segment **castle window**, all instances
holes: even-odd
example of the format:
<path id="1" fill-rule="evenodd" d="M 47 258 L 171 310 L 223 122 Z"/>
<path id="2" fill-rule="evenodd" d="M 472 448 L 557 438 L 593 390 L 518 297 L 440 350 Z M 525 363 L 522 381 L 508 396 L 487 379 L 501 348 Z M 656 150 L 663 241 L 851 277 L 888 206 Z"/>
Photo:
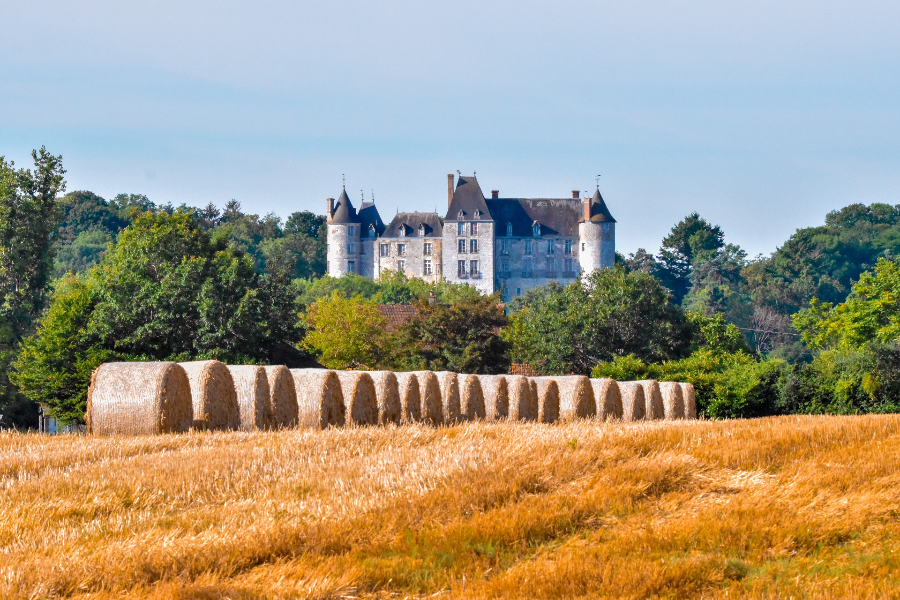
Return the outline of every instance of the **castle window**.
<path id="1" fill-rule="evenodd" d="M 574 266 L 572 258 L 566 258 L 564 262 L 564 277 L 574 277 Z"/>
<path id="2" fill-rule="evenodd" d="M 350 225 L 348 228 L 348 234 L 351 236 L 355 235 L 355 227 L 354 225 Z"/>
<path id="3" fill-rule="evenodd" d="M 399 257 L 400 256 L 405 256 L 406 250 L 406 244 L 397 244 L 397 249 Z"/>
<path id="4" fill-rule="evenodd" d="M 355 271 L 355 261 L 348 261 L 347 264 L 347 272 L 350 273 L 354 273 Z"/>
<path id="5" fill-rule="evenodd" d="M 425 260 L 424 261 L 424 265 L 423 274 L 427 276 L 432 275 L 432 261 L 427 259 Z"/>
<path id="6" fill-rule="evenodd" d="M 501 272 L 500 276 L 507 278 L 509 277 L 510 269 L 510 265 L 508 260 L 504 259 L 501 263 Z"/>
<path id="7" fill-rule="evenodd" d="M 461 278 L 465 278 L 466 276 L 466 261 L 464 260 L 459 260 L 458 263 L 458 277 Z"/>
<path id="8" fill-rule="evenodd" d="M 374 237 L 376 236 L 376 232 L 375 228 L 373 224 L 370 224 L 368 229 L 369 235 L 370 237 Z"/>
<path id="9" fill-rule="evenodd" d="M 556 263 L 554 259 L 549 259 L 547 266 L 547 277 L 552 278 L 556 278 Z"/>
<path id="10" fill-rule="evenodd" d="M 430 255 L 432 254 L 433 244 L 429 242 L 427 242 L 423 244 L 423 254 L 426 255 Z"/>
<path id="11" fill-rule="evenodd" d="M 565 254 L 572 254 L 572 240 L 565 240 L 565 244 L 564 248 L 565 250 Z"/>
<path id="12" fill-rule="evenodd" d="M 533 226 L 533 234 L 536 238 L 540 236 L 540 225 L 536 222 Z"/>
<path id="13" fill-rule="evenodd" d="M 458 235 L 463 236 L 461 235 L 465 235 L 466 231 L 465 223 L 460 222 L 459 224 L 458 222 Z"/>
<path id="14" fill-rule="evenodd" d="M 581 245 L 581 250 L 584 251 L 585 251 L 586 245 L 587 244 L 583 243 Z"/>
<path id="15" fill-rule="evenodd" d="M 383 243 L 381 244 L 380 245 L 380 254 L 382 257 L 386 257 L 390 255 L 390 248 L 389 244 Z"/>
<path id="16" fill-rule="evenodd" d="M 481 211 L 476 209 L 474 212 L 474 217 L 475 219 L 479 219 L 481 214 L 480 212 Z"/>
<path id="17" fill-rule="evenodd" d="M 513 227 L 512 229 L 512 223 L 508 222 L 506 226 L 506 235 L 508 236 L 512 236 Z"/>
<path id="18" fill-rule="evenodd" d="M 464 213 L 461 209 L 458 213 L 458 220 L 462 220 L 464 217 Z"/>
<path id="19" fill-rule="evenodd" d="M 470 239 L 470 252 L 473 253 L 477 253 L 478 251 L 478 240 L 476 239 Z"/>
<path id="20" fill-rule="evenodd" d="M 401 225 L 399 228 L 399 236 L 401 237 L 405 237 L 406 235 L 406 227 L 405 225 Z"/>
<path id="21" fill-rule="evenodd" d="M 470 263 L 470 272 L 469 272 L 471 277 L 475 278 L 479 277 L 479 265 L 477 260 L 471 260 Z"/>
<path id="22" fill-rule="evenodd" d="M 419 235 L 420 237 L 424 237 L 425 235 L 425 229 L 424 225 L 420 225 L 419 228 Z"/>
<path id="23" fill-rule="evenodd" d="M 534 266 L 533 259 L 526 259 L 522 265 L 522 278 L 531 278 L 533 275 L 533 270 Z"/>
<path id="24" fill-rule="evenodd" d="M 525 243 L 525 249 L 524 254 L 528 255 L 532 254 L 532 241 L 530 240 L 526 240 Z"/>
<path id="25" fill-rule="evenodd" d="M 405 260 L 398 260 L 397 263 L 397 270 L 402 273 L 405 271 Z"/>
<path id="26" fill-rule="evenodd" d="M 478 229 L 478 223 L 473 222 L 472 224 L 471 222 L 471 235 L 477 235 Z"/>
<path id="27" fill-rule="evenodd" d="M 553 240 L 549 240 L 548 243 L 547 250 L 547 254 L 552 256 L 555 252 L 555 244 Z"/>
<path id="28" fill-rule="evenodd" d="M 351 242 L 347 244 L 347 252 L 350 254 L 355 253 L 355 244 Z"/>
<path id="29" fill-rule="evenodd" d="M 508 255 L 510 251 L 510 247 L 509 240 L 501 240 L 500 247 L 500 253 L 503 254 Z"/>
<path id="30" fill-rule="evenodd" d="M 517 297 L 521 296 L 521 288 L 516 288 L 516 295 Z"/>
<path id="31" fill-rule="evenodd" d="M 458 253 L 465 253 L 466 251 L 466 240 L 464 239 L 459 239 L 458 242 Z"/>

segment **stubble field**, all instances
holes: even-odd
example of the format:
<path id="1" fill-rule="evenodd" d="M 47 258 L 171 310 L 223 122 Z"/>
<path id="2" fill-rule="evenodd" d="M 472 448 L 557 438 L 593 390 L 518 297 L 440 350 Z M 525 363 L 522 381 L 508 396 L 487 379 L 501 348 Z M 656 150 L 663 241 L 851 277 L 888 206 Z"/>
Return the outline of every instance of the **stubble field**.
<path id="1" fill-rule="evenodd" d="M 900 416 L 858 417 L 790 417 L 743 421 L 618 424 L 475 424 L 436 429 L 415 426 L 264 433 L 202 433 L 172 436 L 105 438 L 3 434 L 0 443 L 0 597 L 184 598 L 491 597 L 515 598 L 644 597 L 900 597 Z"/>

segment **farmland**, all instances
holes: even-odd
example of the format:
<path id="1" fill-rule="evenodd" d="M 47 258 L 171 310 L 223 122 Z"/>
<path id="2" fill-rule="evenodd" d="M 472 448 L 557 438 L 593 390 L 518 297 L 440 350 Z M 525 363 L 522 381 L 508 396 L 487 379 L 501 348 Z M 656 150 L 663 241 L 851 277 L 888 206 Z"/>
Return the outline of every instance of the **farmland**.
<path id="1" fill-rule="evenodd" d="M 184 598 L 401 597 L 577 597 L 900 597 L 896 574 L 900 564 L 900 415 L 788 417 L 730 421 L 540 424 L 471 424 L 441 428 L 414 426 L 244 433 L 206 433 L 137 437 L 44 436 L 8 433 L 0 436 L 0 597 Z"/>

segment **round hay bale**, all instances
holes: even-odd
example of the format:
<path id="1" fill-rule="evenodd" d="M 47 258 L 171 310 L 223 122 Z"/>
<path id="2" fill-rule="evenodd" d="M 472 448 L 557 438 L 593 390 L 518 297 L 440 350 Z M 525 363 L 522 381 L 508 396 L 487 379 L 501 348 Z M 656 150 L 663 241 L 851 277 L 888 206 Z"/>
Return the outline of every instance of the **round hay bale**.
<path id="1" fill-rule="evenodd" d="M 617 385 L 620 394 L 622 406 L 622 417 L 624 421 L 632 422 L 645 419 L 646 411 L 646 403 L 644 393 L 644 388 L 640 382 L 631 381 L 625 382 L 619 381 Z"/>
<path id="2" fill-rule="evenodd" d="M 662 397 L 658 381 L 654 380 L 642 380 L 638 383 L 641 383 L 644 389 L 645 403 L 645 419 L 650 420 L 659 420 L 664 418 L 665 414 Z"/>
<path id="3" fill-rule="evenodd" d="M 560 413 L 560 398 L 559 387 L 555 379 L 551 377 L 532 377 L 531 380 L 536 389 L 539 410 L 538 421 L 544 423 L 554 423 L 559 419 Z"/>
<path id="4" fill-rule="evenodd" d="M 298 426 L 307 428 L 324 429 L 330 426 L 338 427 L 344 425 L 346 412 L 340 379 L 335 371 L 324 369 L 290 369 L 296 391 L 298 408 Z"/>
<path id="5" fill-rule="evenodd" d="M 451 425 L 461 422 L 462 418 L 460 400 L 459 379 L 457 373 L 446 371 L 435 372 L 441 392 L 441 401 L 444 424 Z"/>
<path id="6" fill-rule="evenodd" d="M 443 413 L 441 389 L 437 376 L 433 371 L 416 371 L 414 373 L 418 379 L 420 390 L 420 396 L 421 406 L 420 413 L 422 422 L 435 426 L 440 426 L 443 422 Z"/>
<path id="7" fill-rule="evenodd" d="M 602 378 L 600 379 L 591 379 L 591 383 L 597 405 L 597 417 L 602 420 L 621 419 L 623 414 L 623 407 L 618 384 L 614 379 Z"/>
<path id="8" fill-rule="evenodd" d="M 536 385 L 526 377 L 518 375 L 506 376 L 509 401 L 508 410 L 508 418 L 513 421 L 534 421 L 538 420 L 539 414 L 539 406 L 536 388 Z"/>
<path id="9" fill-rule="evenodd" d="M 376 389 L 373 380 L 367 372 L 353 371 L 335 371 L 340 381 L 344 400 L 346 425 L 377 425 L 379 415 Z"/>
<path id="10" fill-rule="evenodd" d="M 684 419 L 685 409 L 683 395 L 680 383 L 674 382 L 660 382 L 659 386 L 663 402 L 664 414 L 665 419 Z"/>
<path id="11" fill-rule="evenodd" d="M 270 391 L 265 368 L 257 365 L 229 365 L 228 368 L 233 379 L 240 412 L 240 430 L 272 430 L 273 416 Z"/>
<path id="12" fill-rule="evenodd" d="M 694 385 L 690 383 L 683 382 L 680 384 L 682 392 L 684 404 L 685 415 L 685 419 L 689 419 L 693 420 L 697 418 L 696 397 Z"/>
<path id="13" fill-rule="evenodd" d="M 422 408 L 419 379 L 415 373 L 409 372 L 400 372 L 395 374 L 397 380 L 401 409 L 401 419 L 403 423 L 422 422 Z"/>
<path id="14" fill-rule="evenodd" d="M 271 407 L 273 418 L 273 429 L 296 427 L 298 422 L 298 407 L 296 391 L 292 374 L 285 366 L 265 366 L 271 397 Z"/>
<path id="15" fill-rule="evenodd" d="M 459 383 L 461 419 L 467 421 L 484 420 L 486 414 L 485 399 L 481 385 L 479 376 L 470 374 L 459 375 L 458 381 Z"/>
<path id="16" fill-rule="evenodd" d="M 187 432 L 192 427 L 193 417 L 190 383 L 184 369 L 175 362 L 115 362 L 102 364 L 93 371 L 87 397 L 86 423 L 88 433 L 99 435 L 127 434 L 131 435 Z"/>
<path id="17" fill-rule="evenodd" d="M 179 363 L 187 374 L 191 389 L 193 412 L 193 427 L 202 430 L 237 430 L 241 427 L 240 412 L 234 382 L 227 366 L 222 362 L 215 360 L 204 360 Z"/>
<path id="18" fill-rule="evenodd" d="M 564 421 L 571 421 L 581 418 L 593 418 L 596 414 L 597 409 L 592 386 L 588 377 L 577 375 L 561 376 L 546 378 L 555 380 L 558 387 L 560 407 L 559 412 L 559 418 Z"/>
<path id="19" fill-rule="evenodd" d="M 391 423 L 400 425 L 401 421 L 402 408 L 398 384 L 398 379 L 394 373 L 390 371 L 371 371 L 369 374 L 374 382 L 378 409 L 378 423 L 382 425 L 386 425 Z"/>
<path id="20" fill-rule="evenodd" d="M 479 375 L 479 380 L 484 397 L 485 417 L 486 421 L 494 421 L 505 419 L 509 416 L 509 388 L 506 375 Z"/>

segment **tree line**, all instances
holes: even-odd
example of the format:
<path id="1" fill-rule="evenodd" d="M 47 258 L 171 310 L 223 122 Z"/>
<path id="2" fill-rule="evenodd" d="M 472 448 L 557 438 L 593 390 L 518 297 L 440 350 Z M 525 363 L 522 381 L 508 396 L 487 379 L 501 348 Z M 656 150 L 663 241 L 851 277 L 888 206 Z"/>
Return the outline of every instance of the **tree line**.
<path id="1" fill-rule="evenodd" d="M 478 373 L 505 373 L 513 362 L 525 363 L 541 374 L 577 373 L 628 379 L 649 377 L 690 381 L 697 387 L 699 408 L 709 417 L 733 417 L 800 412 L 885 412 L 900 409 L 900 310 L 896 306 L 900 283 L 900 206 L 855 204 L 827 214 L 824 225 L 799 230 L 770 256 L 749 259 L 740 247 L 726 242 L 724 231 L 693 213 L 674 226 L 655 255 L 645 250 L 618 257 L 616 268 L 597 272 L 571 285 L 548 284 L 503 305 L 500 295 L 482 296 L 467 285 L 431 284 L 393 272 L 378 281 L 352 276 L 336 279 L 325 276 L 325 219 L 311 212 L 297 212 L 286 218 L 246 214 L 234 199 L 221 208 L 157 205 L 141 194 L 121 194 L 109 201 L 85 190 L 66 194 L 62 159 L 42 149 L 33 153 L 34 168 L 22 170 L 0 157 L 0 362 L 0 426 L 34 426 L 38 402 L 63 421 L 81 421 L 91 371 L 102 361 L 219 359 L 231 363 L 321 364 L 332 368 L 449 370 Z"/>

